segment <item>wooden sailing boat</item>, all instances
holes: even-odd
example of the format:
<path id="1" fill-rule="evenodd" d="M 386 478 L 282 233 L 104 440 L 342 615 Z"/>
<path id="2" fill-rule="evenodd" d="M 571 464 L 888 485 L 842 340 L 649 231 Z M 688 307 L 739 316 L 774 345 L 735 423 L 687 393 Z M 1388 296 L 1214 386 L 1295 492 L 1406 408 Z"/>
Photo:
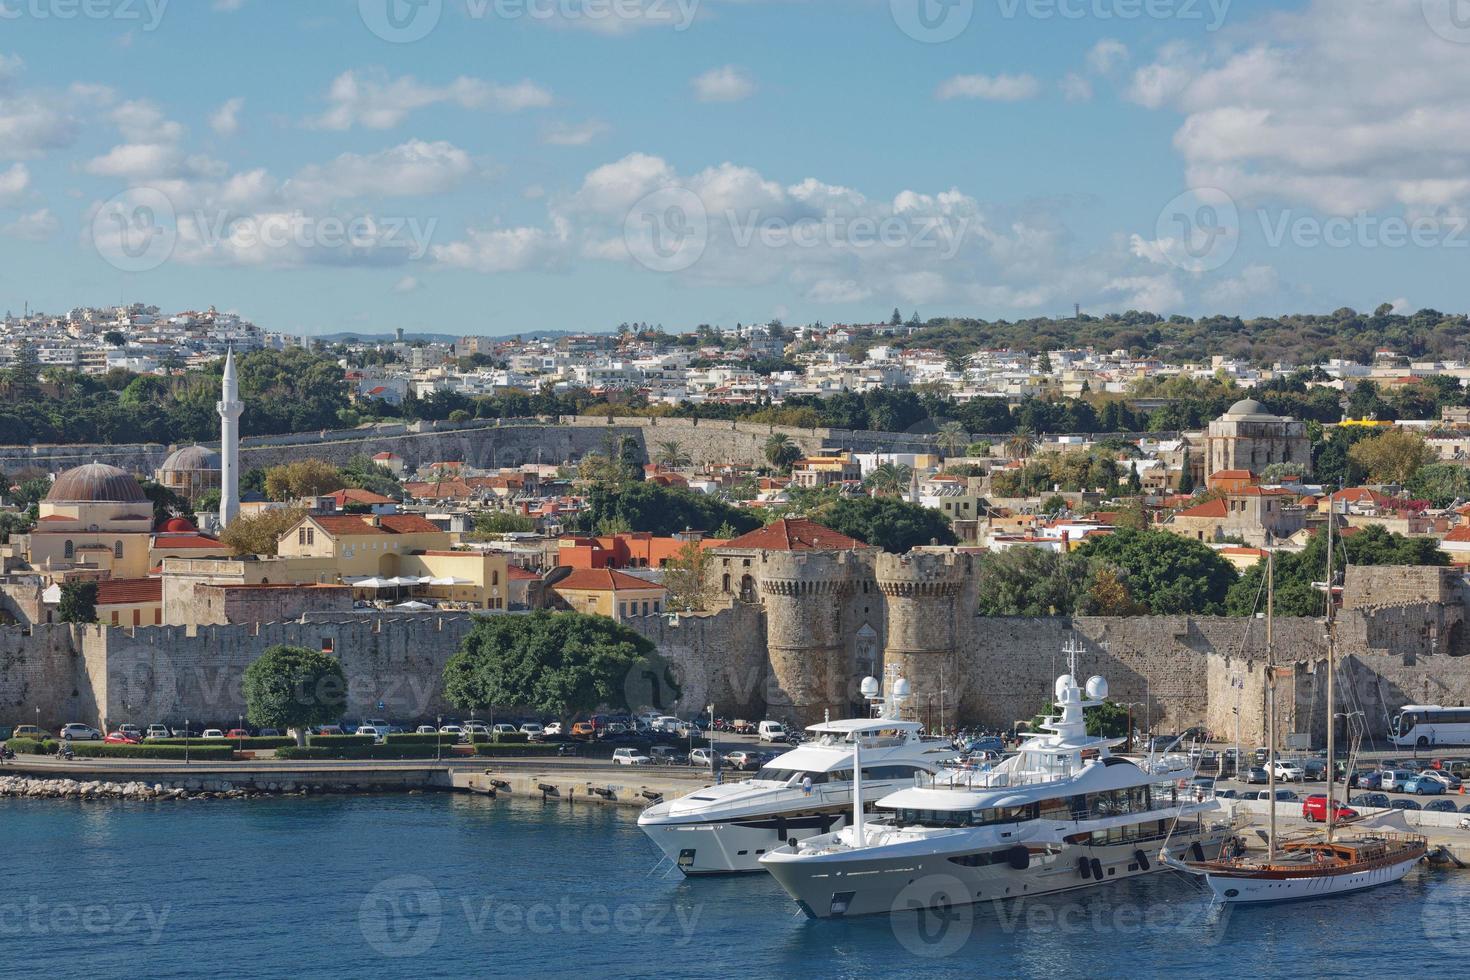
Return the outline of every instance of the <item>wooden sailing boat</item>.
<path id="1" fill-rule="evenodd" d="M 1340 838 L 1336 835 L 1335 764 L 1335 702 L 1334 563 L 1333 534 L 1336 512 L 1329 508 L 1326 628 L 1327 654 L 1327 751 L 1325 832 L 1322 839 L 1303 839 L 1279 843 L 1276 825 L 1275 779 L 1277 670 L 1274 660 L 1274 549 L 1267 548 L 1267 712 L 1270 808 L 1267 852 L 1263 861 L 1240 857 L 1209 862 L 1184 862 L 1162 857 L 1170 866 L 1203 877 L 1217 900 L 1223 903 L 1264 903 L 1350 893 L 1398 881 L 1427 853 L 1427 842 L 1423 836 L 1390 830 L 1365 830 Z"/>

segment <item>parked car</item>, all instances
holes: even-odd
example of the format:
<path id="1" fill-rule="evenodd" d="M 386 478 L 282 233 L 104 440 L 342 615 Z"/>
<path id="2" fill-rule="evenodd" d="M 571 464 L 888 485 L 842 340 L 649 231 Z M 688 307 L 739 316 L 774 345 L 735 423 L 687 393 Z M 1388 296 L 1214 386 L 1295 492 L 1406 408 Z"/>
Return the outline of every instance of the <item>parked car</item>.
<path id="1" fill-rule="evenodd" d="M 1462 780 L 1451 773 L 1440 769 L 1427 768 L 1420 771 L 1419 775 L 1435 779 L 1444 784 L 1446 792 L 1455 792 L 1459 790 L 1462 784 Z"/>
<path id="2" fill-rule="evenodd" d="M 1446 793 L 1446 786 L 1442 781 L 1426 773 L 1420 773 L 1404 781 L 1400 788 L 1401 792 L 1414 795 L 1440 795 Z"/>
<path id="3" fill-rule="evenodd" d="M 540 723 L 525 723 L 519 726 L 519 732 L 526 735 L 529 741 L 540 741 L 546 735 L 546 730 Z"/>
<path id="4" fill-rule="evenodd" d="M 143 732 L 138 726 L 129 723 L 118 726 L 118 731 L 132 738 L 136 741 L 141 741 L 143 738 Z"/>
<path id="5" fill-rule="evenodd" d="M 275 738 L 284 737 L 284 732 L 275 728 L 261 728 L 258 732 L 258 737 L 265 738 Z"/>
<path id="6" fill-rule="evenodd" d="M 1253 801 L 1263 799 L 1265 795 L 1266 791 L 1256 790 L 1246 790 L 1239 793 L 1236 799 Z"/>
<path id="7" fill-rule="evenodd" d="M 1237 791 L 1232 789 L 1217 790 L 1215 794 L 1218 799 L 1236 799 L 1240 797 Z"/>
<path id="8" fill-rule="evenodd" d="M 1259 764 L 1265 763 L 1268 759 L 1270 755 L 1269 749 L 1264 747 L 1259 747 L 1254 750 L 1253 755 L 1255 762 Z"/>
<path id="9" fill-rule="evenodd" d="M 774 721 L 763 721 L 759 723 L 758 734 L 760 742 L 783 743 L 787 740 L 787 731 L 782 723 Z"/>
<path id="10" fill-rule="evenodd" d="M 33 725 L 18 725 L 14 730 L 11 737 L 19 739 L 30 739 L 41 741 L 49 737 L 49 733 L 37 726 Z"/>
<path id="11" fill-rule="evenodd" d="M 140 740 L 135 738 L 120 730 L 116 730 L 107 734 L 104 740 L 105 743 L 114 744 L 138 744 Z"/>
<path id="12" fill-rule="evenodd" d="M 325 725 L 320 727 L 316 730 L 315 734 L 323 736 L 340 736 L 348 733 L 339 725 Z"/>
<path id="13" fill-rule="evenodd" d="M 520 730 L 516 725 L 508 723 L 498 723 L 488 730 L 491 735 L 511 734 L 510 735 L 518 734 Z"/>
<path id="14" fill-rule="evenodd" d="M 545 726 L 543 734 L 547 736 L 563 736 L 563 724 L 557 720 Z"/>
<path id="15" fill-rule="evenodd" d="M 1305 781 L 1324 781 L 1326 777 L 1327 765 L 1326 760 L 1314 758 L 1305 760 L 1301 763 Z"/>
<path id="16" fill-rule="evenodd" d="M 1288 760 L 1277 760 L 1274 764 L 1275 777 L 1278 781 L 1295 782 L 1304 781 L 1305 773 L 1302 767 L 1294 761 Z"/>
<path id="17" fill-rule="evenodd" d="M 571 730 L 571 736 L 575 738 L 591 738 L 595 736 L 597 732 L 596 725 L 591 721 L 580 721 L 574 723 Z"/>
<path id="18" fill-rule="evenodd" d="M 1387 791 L 1402 792 L 1403 784 L 1415 775 L 1413 771 L 1405 769 L 1381 769 L 1380 788 Z"/>
<path id="19" fill-rule="evenodd" d="M 1248 784 L 1265 784 L 1270 782 L 1270 775 L 1265 768 L 1254 766 L 1247 771 L 1244 781 Z"/>
<path id="20" fill-rule="evenodd" d="M 612 757 L 612 762 L 617 765 L 630 766 L 646 765 L 651 763 L 652 759 L 633 748 L 615 748 Z"/>
<path id="21" fill-rule="evenodd" d="M 246 729 L 236 728 L 226 732 L 225 737 L 231 740 L 238 740 L 250 738 L 250 734 Z"/>
<path id="22" fill-rule="evenodd" d="M 739 770 L 753 770 L 759 768 L 761 760 L 759 753 L 745 750 L 737 750 L 724 754 L 724 761 L 729 767 Z"/>
<path id="23" fill-rule="evenodd" d="M 358 727 L 355 734 L 361 736 L 369 736 L 373 737 L 375 744 L 384 744 L 387 734 L 386 728 L 380 729 L 375 726 L 365 724 Z"/>
<path id="24" fill-rule="evenodd" d="M 82 723 L 68 723 L 60 730 L 59 737 L 63 740 L 67 741 L 78 740 L 100 740 L 104 736 L 98 730 Z"/>
<path id="25" fill-rule="evenodd" d="M 1353 806 L 1376 808 L 1388 808 L 1391 802 L 1389 797 L 1385 794 L 1380 792 L 1373 792 L 1351 798 L 1350 802 Z"/>
<path id="26" fill-rule="evenodd" d="M 1400 798 L 1392 800 L 1390 805 L 1393 809 L 1418 811 L 1422 809 L 1421 804 L 1413 800 Z"/>
<path id="27" fill-rule="evenodd" d="M 696 748 L 689 753 L 687 760 L 689 765 L 699 767 L 710 768 L 713 762 L 714 750 L 703 748 Z"/>
<path id="28" fill-rule="evenodd" d="M 205 729 L 201 737 L 207 739 L 224 739 L 225 737 L 224 731 L 216 728 Z"/>
<path id="29" fill-rule="evenodd" d="M 415 730 L 415 734 L 426 735 L 438 734 L 438 729 L 432 725 L 419 725 Z"/>
<path id="30" fill-rule="evenodd" d="M 1325 822 L 1327 812 L 1327 800 L 1325 794 L 1311 794 L 1302 802 L 1302 814 L 1305 819 L 1315 822 Z M 1341 803 L 1336 803 L 1333 811 L 1334 819 L 1338 821 L 1359 817 L 1358 811 Z"/>
<path id="31" fill-rule="evenodd" d="M 1276 802 L 1294 802 L 1301 798 L 1295 791 L 1281 789 L 1275 790 L 1275 798 Z"/>
<path id="32" fill-rule="evenodd" d="M 756 733 L 756 726 L 751 722 L 745 719 L 736 719 L 732 722 L 731 729 L 735 734 L 743 734 L 747 735 Z"/>
<path id="33" fill-rule="evenodd" d="M 1429 812 L 1457 812 L 1457 807 L 1454 801 L 1449 799 L 1432 800 L 1423 807 L 1424 811 Z"/>
<path id="34" fill-rule="evenodd" d="M 667 745 L 656 745 L 651 747 L 649 754 L 654 763 L 664 765 L 681 765 L 688 761 L 688 757 L 676 747 Z"/>
<path id="35" fill-rule="evenodd" d="M 477 721 L 468 721 L 459 726 L 461 729 L 461 740 L 472 740 L 477 737 L 488 740 L 491 736 L 491 730 L 485 723 Z"/>
<path id="36" fill-rule="evenodd" d="M 1374 769 L 1361 769 L 1355 771 L 1350 778 L 1349 783 L 1350 787 L 1374 790 L 1380 789 L 1382 780 L 1381 771 Z"/>

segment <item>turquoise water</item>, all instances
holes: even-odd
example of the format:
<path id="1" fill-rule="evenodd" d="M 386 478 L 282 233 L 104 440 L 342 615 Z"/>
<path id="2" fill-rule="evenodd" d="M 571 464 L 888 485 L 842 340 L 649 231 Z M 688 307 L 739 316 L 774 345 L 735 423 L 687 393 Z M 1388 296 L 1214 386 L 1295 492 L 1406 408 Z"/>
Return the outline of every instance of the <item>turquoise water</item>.
<path id="1" fill-rule="evenodd" d="M 817 922 L 800 917 L 775 882 L 764 876 L 689 881 L 653 872 L 656 855 L 629 814 L 607 809 L 430 795 L 157 804 L 0 800 L 0 977 L 416 977 L 544 976 L 875 977 L 1143 977 L 1194 971 L 1210 976 L 1448 975 L 1470 941 L 1470 872 L 1415 870 L 1402 885 L 1333 901 L 1212 913 L 1193 884 L 1165 874 L 1020 905 L 982 906 L 946 922 L 914 915 Z"/>

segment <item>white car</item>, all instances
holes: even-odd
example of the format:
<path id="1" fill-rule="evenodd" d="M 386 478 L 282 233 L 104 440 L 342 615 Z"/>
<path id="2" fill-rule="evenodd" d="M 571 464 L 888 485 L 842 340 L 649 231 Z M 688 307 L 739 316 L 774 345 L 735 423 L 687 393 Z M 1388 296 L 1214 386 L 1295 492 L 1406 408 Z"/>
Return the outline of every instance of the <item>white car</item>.
<path id="1" fill-rule="evenodd" d="M 530 739 L 535 740 L 542 738 L 547 733 L 541 724 L 535 723 L 525 723 L 520 726 L 519 731 Z"/>
<path id="2" fill-rule="evenodd" d="M 464 729 L 457 725 L 444 725 L 439 730 L 439 734 L 452 736 L 457 740 L 465 739 L 466 733 Z"/>
<path id="3" fill-rule="evenodd" d="M 543 734 L 549 736 L 559 736 L 563 735 L 563 725 L 559 722 L 552 722 L 545 727 Z"/>
<path id="4" fill-rule="evenodd" d="M 68 723 L 61 729 L 59 736 L 63 741 L 80 740 L 100 740 L 103 736 L 98 730 L 81 723 Z"/>
<path id="5" fill-rule="evenodd" d="M 711 767 L 713 763 L 713 751 L 705 748 L 695 748 L 689 754 L 688 759 L 691 766 L 707 768 Z"/>
<path id="6" fill-rule="evenodd" d="M 469 721 L 462 725 L 463 732 L 466 737 L 472 738 L 477 736 L 487 738 L 491 735 L 491 730 L 485 723 L 477 721 Z"/>
<path id="7" fill-rule="evenodd" d="M 422 735 L 426 734 L 430 735 L 435 734 L 439 731 L 432 725 L 421 725 L 416 728 L 415 733 Z"/>
<path id="8" fill-rule="evenodd" d="M 205 739 L 224 739 L 225 736 L 222 730 L 214 728 L 204 730 L 201 737 Z"/>
<path id="9" fill-rule="evenodd" d="M 170 729 L 166 726 L 161 724 L 155 724 L 149 726 L 146 732 L 145 738 L 149 740 L 162 739 L 168 739 L 171 735 Z"/>
<path id="10" fill-rule="evenodd" d="M 614 764 L 628 766 L 651 765 L 651 759 L 634 748 L 616 748 L 611 758 Z"/>
<path id="11" fill-rule="evenodd" d="M 520 731 L 515 725 L 507 723 L 498 723 L 489 731 L 494 735 L 498 736 L 502 734 L 516 734 Z"/>
<path id="12" fill-rule="evenodd" d="M 664 715 L 659 716 L 649 723 L 651 728 L 655 731 L 666 732 L 677 732 L 682 722 L 675 716 Z"/>
<path id="13" fill-rule="evenodd" d="M 778 743 L 787 741 L 787 731 L 780 722 L 770 721 L 762 721 L 758 728 L 759 741 L 764 742 Z"/>
<path id="14" fill-rule="evenodd" d="M 386 727 L 381 728 L 371 725 L 361 725 L 355 734 L 362 736 L 363 735 L 372 736 L 376 744 L 384 744 L 388 731 Z"/>
<path id="15" fill-rule="evenodd" d="M 1293 781 L 1302 782 L 1305 777 L 1304 769 L 1296 762 L 1284 760 L 1278 760 L 1274 765 L 1276 779 L 1289 782 Z"/>

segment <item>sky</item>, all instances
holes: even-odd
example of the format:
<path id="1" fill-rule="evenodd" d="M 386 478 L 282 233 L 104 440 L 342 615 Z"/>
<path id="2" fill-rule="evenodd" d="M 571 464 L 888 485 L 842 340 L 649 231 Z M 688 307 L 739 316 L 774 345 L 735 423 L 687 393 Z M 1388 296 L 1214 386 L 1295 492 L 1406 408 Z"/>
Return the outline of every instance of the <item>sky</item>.
<path id="1" fill-rule="evenodd" d="M 601 330 L 640 320 L 678 330 L 779 318 L 791 323 L 871 322 L 892 312 L 1001 318 L 1149 310 L 1163 315 L 1264 315 L 1379 306 L 1461 312 L 1470 233 L 1470 2 L 1462 0 L 363 0 L 0 0 L 0 305 L 16 313 L 141 301 L 172 311 L 217 306 L 284 333 L 423 331 L 492 335 L 538 330 Z"/>

